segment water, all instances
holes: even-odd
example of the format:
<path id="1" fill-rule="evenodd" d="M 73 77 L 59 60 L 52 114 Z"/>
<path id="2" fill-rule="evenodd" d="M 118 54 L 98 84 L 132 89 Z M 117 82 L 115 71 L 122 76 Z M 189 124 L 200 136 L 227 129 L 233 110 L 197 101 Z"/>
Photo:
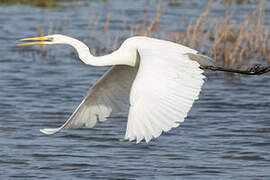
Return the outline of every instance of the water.
<path id="1" fill-rule="evenodd" d="M 147 144 L 143 143 L 137 144 L 123 140 L 125 132 L 127 117 L 126 113 L 97 125 L 94 129 L 65 130 L 57 134 L 49 136 L 40 133 L 39 129 L 46 127 L 55 127 L 61 125 L 78 105 L 90 86 L 105 72 L 107 68 L 98 68 L 86 66 L 69 55 L 71 49 L 64 46 L 58 47 L 55 60 L 43 60 L 35 53 L 39 48 L 30 48 L 25 54 L 14 51 L 16 39 L 36 35 L 35 26 L 47 26 L 53 18 L 60 22 L 67 22 L 64 33 L 78 38 L 83 38 L 84 29 L 87 25 L 89 9 L 94 9 L 98 12 L 105 8 L 112 11 L 115 29 L 116 33 L 121 26 L 121 15 L 116 13 L 125 8 L 128 21 L 136 21 L 134 17 L 140 17 L 142 1 L 108 1 L 107 6 L 102 3 L 92 3 L 87 7 L 77 7 L 59 10 L 49 10 L 17 5 L 16 6 L 0 7 L 0 100 L 0 179 L 37 179 L 41 178 L 58 179 L 216 179 L 270 179 L 270 122 L 269 118 L 270 96 L 270 81 L 269 74 L 258 76 L 243 76 L 239 79 L 230 80 L 223 77 L 222 73 L 217 74 L 207 73 L 208 80 L 203 87 L 199 101 L 196 101 L 186 120 L 181 127 L 172 130 Z M 187 13 L 187 8 L 192 6 L 187 3 L 180 7 L 170 7 L 170 12 L 166 11 L 164 18 L 169 18 L 161 25 L 171 24 L 182 12 Z M 238 6 L 240 11 L 238 19 L 253 6 Z M 210 15 L 222 15 L 222 6 Z M 196 6 L 191 13 L 200 14 L 200 6 Z M 154 4 L 149 4 L 150 12 L 154 13 Z M 265 16 L 270 16 L 267 10 Z"/>

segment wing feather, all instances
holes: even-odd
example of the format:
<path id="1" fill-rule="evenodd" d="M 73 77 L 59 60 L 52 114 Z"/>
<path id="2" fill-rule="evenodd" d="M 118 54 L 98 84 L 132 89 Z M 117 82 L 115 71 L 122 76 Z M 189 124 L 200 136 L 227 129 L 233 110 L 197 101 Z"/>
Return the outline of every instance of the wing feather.
<path id="1" fill-rule="evenodd" d="M 162 131 L 166 132 L 180 125 L 179 123 L 183 122 L 194 101 L 198 98 L 201 87 L 204 82 L 204 77 L 198 63 L 190 60 L 188 56 L 183 54 L 182 52 L 175 49 L 164 51 L 157 49 L 156 50 L 143 48 L 138 50 L 140 57 L 140 63 L 138 72 L 131 89 L 130 100 L 130 109 L 128 119 L 127 129 L 125 139 L 129 139 L 130 141 L 135 140 L 139 143 L 143 138 L 148 143 L 154 136 L 155 138 L 161 135 Z"/>
<path id="2" fill-rule="evenodd" d="M 59 131 L 64 128 L 79 128 L 85 125 L 88 129 L 94 127 L 98 120 L 101 122 L 106 120 L 106 118 L 116 113 L 121 112 L 125 109 L 129 102 L 129 94 L 132 83 L 135 78 L 137 72 L 137 68 L 126 66 L 114 66 L 90 89 L 86 96 L 71 116 L 62 126 L 58 128 L 46 129 L 42 129 L 41 132 L 48 134 L 53 134 Z"/>

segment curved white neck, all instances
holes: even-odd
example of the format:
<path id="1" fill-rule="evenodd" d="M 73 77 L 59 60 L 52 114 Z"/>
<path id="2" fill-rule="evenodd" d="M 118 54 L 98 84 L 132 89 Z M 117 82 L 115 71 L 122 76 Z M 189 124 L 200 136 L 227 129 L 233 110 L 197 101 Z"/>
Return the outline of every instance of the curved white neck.
<path id="1" fill-rule="evenodd" d="M 68 44 L 74 47 L 76 50 L 78 54 L 80 59 L 86 64 L 96 66 L 105 66 L 120 65 L 124 65 L 135 66 L 136 60 L 136 50 L 134 49 L 127 48 L 123 47 L 112 53 L 107 55 L 96 57 L 91 54 L 89 48 L 82 42 L 76 39 L 68 37 L 67 36 L 64 44 Z"/>

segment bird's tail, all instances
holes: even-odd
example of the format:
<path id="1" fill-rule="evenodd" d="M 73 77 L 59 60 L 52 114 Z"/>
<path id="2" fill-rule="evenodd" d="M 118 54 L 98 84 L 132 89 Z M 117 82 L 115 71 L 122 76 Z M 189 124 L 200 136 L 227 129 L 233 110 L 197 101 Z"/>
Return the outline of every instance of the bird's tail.
<path id="1" fill-rule="evenodd" d="M 199 54 L 190 53 L 186 53 L 186 54 L 189 58 L 190 59 L 199 63 L 201 67 L 214 66 L 216 66 L 216 64 L 215 60 L 205 55 Z"/>

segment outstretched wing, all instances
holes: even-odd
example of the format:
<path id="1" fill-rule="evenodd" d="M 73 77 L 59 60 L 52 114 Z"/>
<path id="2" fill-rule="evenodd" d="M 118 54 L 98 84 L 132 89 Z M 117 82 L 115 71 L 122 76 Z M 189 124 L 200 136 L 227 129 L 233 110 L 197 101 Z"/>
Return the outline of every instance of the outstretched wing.
<path id="1" fill-rule="evenodd" d="M 140 49 L 138 50 L 140 57 L 140 65 L 131 90 L 130 99 L 130 108 L 125 139 L 136 140 L 137 143 L 144 139 L 148 142 L 154 137 L 158 137 L 163 131 L 168 132 L 171 128 L 179 126 L 179 123 L 183 122 L 193 103 L 198 98 L 201 87 L 204 81 L 203 71 L 199 67 L 199 63 L 191 60 L 187 54 L 183 54 L 182 51 L 172 48 L 166 48 L 165 52 L 160 48 L 155 49 Z"/>
<path id="2" fill-rule="evenodd" d="M 40 131 L 46 134 L 51 134 L 55 133 L 59 131 L 63 128 L 78 128 L 84 125 L 89 128 L 93 127 L 97 121 L 105 121 L 107 117 L 108 117 L 114 113 L 121 112 L 127 105 L 129 101 L 129 95 L 131 86 L 136 75 L 138 69 L 133 67 L 118 65 L 120 66 L 113 66 L 88 92 L 86 96 L 78 107 L 68 120 L 59 128 L 47 129 L 43 129 Z"/>

